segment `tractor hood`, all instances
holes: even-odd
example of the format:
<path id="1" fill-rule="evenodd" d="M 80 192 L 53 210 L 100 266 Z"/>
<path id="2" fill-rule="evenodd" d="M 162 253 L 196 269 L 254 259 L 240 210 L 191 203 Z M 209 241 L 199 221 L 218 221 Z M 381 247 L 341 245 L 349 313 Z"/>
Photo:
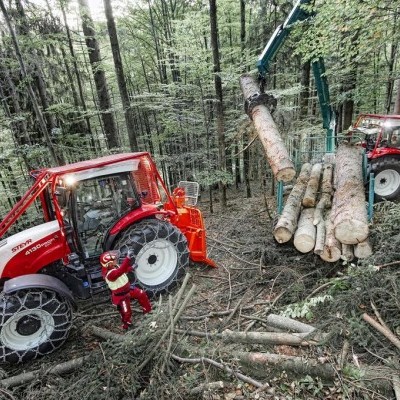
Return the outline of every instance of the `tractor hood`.
<path id="1" fill-rule="evenodd" d="M 53 261 L 51 254 L 64 242 L 63 238 L 63 234 L 57 221 L 51 221 L 28 229 L 13 235 L 5 239 L 0 242 L 0 276 L 3 278 L 9 278 L 32 272 L 36 269 L 44 266 Z"/>

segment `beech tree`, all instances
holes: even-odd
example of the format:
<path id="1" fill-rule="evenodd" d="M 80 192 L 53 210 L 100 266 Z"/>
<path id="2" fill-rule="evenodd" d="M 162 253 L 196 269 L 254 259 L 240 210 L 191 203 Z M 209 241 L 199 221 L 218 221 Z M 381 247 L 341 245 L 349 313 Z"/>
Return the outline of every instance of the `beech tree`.
<path id="1" fill-rule="evenodd" d="M 94 27 L 94 23 L 91 17 L 88 5 L 87 0 L 79 0 L 80 11 L 82 22 L 82 27 L 84 34 L 95 83 L 99 103 L 99 107 L 101 111 L 101 116 L 104 127 L 104 134 L 107 139 L 107 143 L 109 148 L 119 147 L 119 142 L 117 129 L 112 109 L 111 101 L 108 89 L 108 86 L 104 70 L 101 64 L 100 48 L 96 37 L 96 33 Z"/>

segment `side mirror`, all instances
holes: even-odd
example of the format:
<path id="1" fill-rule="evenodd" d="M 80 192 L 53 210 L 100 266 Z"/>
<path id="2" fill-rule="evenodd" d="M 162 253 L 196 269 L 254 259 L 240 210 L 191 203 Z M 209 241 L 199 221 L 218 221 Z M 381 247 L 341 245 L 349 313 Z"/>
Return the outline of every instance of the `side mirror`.
<path id="1" fill-rule="evenodd" d="M 60 207 L 63 208 L 67 205 L 67 190 L 65 187 L 57 186 L 56 189 L 55 193 L 57 197 L 58 201 Z"/>

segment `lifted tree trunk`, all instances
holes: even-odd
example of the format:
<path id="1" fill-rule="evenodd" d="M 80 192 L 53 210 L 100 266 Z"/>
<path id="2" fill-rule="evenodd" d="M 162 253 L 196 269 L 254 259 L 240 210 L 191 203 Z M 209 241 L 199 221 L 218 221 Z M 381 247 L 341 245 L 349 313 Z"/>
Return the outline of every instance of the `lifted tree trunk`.
<path id="1" fill-rule="evenodd" d="M 290 158 L 282 138 L 274 121 L 267 107 L 259 102 L 251 108 L 251 99 L 257 98 L 259 94 L 259 89 L 257 84 L 254 80 L 252 76 L 245 74 L 240 77 L 240 83 L 245 100 L 250 104 L 249 109 L 249 115 L 253 121 L 255 127 L 265 151 L 266 156 L 276 180 L 285 182 L 289 182 L 294 178 L 296 174 L 293 163 Z"/>

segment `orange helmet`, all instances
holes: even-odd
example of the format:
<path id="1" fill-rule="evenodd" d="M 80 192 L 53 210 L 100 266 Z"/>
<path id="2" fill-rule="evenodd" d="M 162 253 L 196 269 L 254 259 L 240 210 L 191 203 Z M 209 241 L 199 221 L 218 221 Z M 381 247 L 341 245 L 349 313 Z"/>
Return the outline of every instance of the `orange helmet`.
<path id="1" fill-rule="evenodd" d="M 103 253 L 100 257 L 100 263 L 103 268 L 108 268 L 113 265 L 115 265 L 118 260 L 120 255 L 120 251 L 118 250 L 111 250 Z"/>

